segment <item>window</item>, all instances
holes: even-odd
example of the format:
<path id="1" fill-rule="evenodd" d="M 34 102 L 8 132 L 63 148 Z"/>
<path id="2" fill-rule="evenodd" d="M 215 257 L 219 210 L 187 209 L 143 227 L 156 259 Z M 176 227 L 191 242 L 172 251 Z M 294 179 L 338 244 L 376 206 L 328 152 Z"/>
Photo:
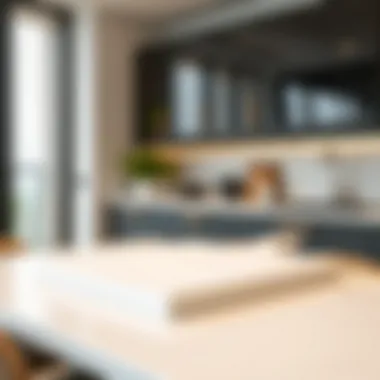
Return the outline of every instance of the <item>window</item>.
<path id="1" fill-rule="evenodd" d="M 56 63 L 55 47 L 57 35 L 56 24 L 42 15 L 31 11 L 18 11 L 14 14 L 11 31 L 12 47 L 12 76 L 11 80 L 12 96 L 11 118 L 12 122 L 13 180 L 14 208 L 14 231 L 16 236 L 29 246 L 40 246 L 48 244 L 55 240 L 56 228 L 56 168 L 56 134 L 57 130 Z"/>

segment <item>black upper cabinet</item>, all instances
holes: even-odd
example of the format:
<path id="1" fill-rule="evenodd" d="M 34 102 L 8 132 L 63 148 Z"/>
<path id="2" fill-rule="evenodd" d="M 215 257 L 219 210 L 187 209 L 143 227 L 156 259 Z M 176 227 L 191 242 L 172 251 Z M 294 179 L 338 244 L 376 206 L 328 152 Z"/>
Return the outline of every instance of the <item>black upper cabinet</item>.
<path id="1" fill-rule="evenodd" d="M 295 13 L 215 32 L 207 35 L 164 43 L 159 46 L 146 48 L 140 54 L 138 66 L 138 137 L 144 141 L 177 141 L 181 142 L 231 140 L 277 137 L 324 135 L 380 130 L 380 58 L 379 54 L 380 16 L 376 0 L 350 0 L 350 7 L 345 0 L 325 1 L 318 9 Z"/>
<path id="2" fill-rule="evenodd" d="M 170 55 L 170 51 L 165 49 L 158 49 L 140 51 L 137 61 L 137 78 L 136 82 L 137 104 L 137 123 L 138 127 L 136 131 L 137 135 L 136 138 L 140 141 L 149 141 L 164 140 L 170 137 L 170 95 L 169 91 Z"/>
<path id="3" fill-rule="evenodd" d="M 195 56 L 176 54 L 172 51 L 145 51 L 141 53 L 138 60 L 137 90 L 138 98 L 138 127 L 137 138 L 141 141 L 147 142 L 166 141 L 189 142 L 193 141 L 220 140 L 253 136 L 260 130 L 259 125 L 260 95 L 257 91 L 259 87 L 253 75 L 246 71 L 239 72 L 235 69 L 222 64 L 218 65 L 206 63 Z"/>
<path id="4" fill-rule="evenodd" d="M 327 133 L 343 131 L 348 132 L 363 129 L 372 129 L 380 125 L 379 100 L 379 78 L 380 71 L 375 62 L 360 62 L 324 68 L 318 68 L 308 72 L 296 72 L 280 76 L 275 86 L 277 109 L 276 115 L 278 124 L 284 132 L 292 133 L 312 132 Z"/>
<path id="5" fill-rule="evenodd" d="M 137 90 L 138 96 L 138 140 L 146 142 L 183 142 L 233 140 L 293 136 L 329 135 L 339 133 L 353 133 L 377 130 L 380 125 L 380 64 L 376 61 L 372 61 L 329 67 L 320 67 L 309 71 L 281 72 L 276 75 L 272 73 L 258 75 L 248 70 L 227 65 L 224 61 L 211 63 L 195 55 L 185 54 L 183 49 L 153 49 L 141 52 L 138 62 Z"/>

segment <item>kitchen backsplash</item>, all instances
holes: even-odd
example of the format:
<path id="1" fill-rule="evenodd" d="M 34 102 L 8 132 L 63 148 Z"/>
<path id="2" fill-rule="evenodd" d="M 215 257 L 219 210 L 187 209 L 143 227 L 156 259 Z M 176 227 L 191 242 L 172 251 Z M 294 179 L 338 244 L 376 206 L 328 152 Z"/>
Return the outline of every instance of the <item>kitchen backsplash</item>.
<path id="1" fill-rule="evenodd" d="M 376 157 L 366 157 L 351 159 L 345 159 L 335 162 L 327 161 L 317 158 L 294 158 L 277 162 L 283 173 L 288 200 L 305 200 L 326 201 L 333 200 L 337 193 L 339 187 L 343 185 L 350 188 L 350 193 L 358 200 L 362 202 L 380 202 L 380 155 Z M 203 183 L 211 186 L 215 185 L 225 178 L 244 178 L 249 168 L 256 163 L 244 157 L 229 157 L 209 159 L 188 168 L 186 173 L 189 178 L 197 179 Z"/>

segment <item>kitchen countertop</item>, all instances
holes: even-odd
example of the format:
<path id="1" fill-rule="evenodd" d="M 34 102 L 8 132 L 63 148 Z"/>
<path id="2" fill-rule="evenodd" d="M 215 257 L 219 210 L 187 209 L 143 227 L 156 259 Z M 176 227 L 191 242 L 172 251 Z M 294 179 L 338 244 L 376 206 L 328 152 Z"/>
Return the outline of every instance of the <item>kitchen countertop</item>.
<path id="1" fill-rule="evenodd" d="M 39 344 L 49 347 L 73 360 L 100 371 L 106 380 L 123 380 L 130 379 L 153 380 L 157 379 L 188 380 L 232 379 L 247 380 L 257 379 L 276 380 L 318 380 L 322 379 L 337 380 L 378 380 L 380 375 L 380 363 L 378 359 L 380 348 L 380 331 L 377 324 L 380 319 L 380 281 L 341 280 L 327 287 L 294 297 L 264 303 L 261 307 L 251 305 L 177 325 L 158 333 L 137 329 L 126 323 L 122 325 L 110 322 L 99 314 L 80 312 L 70 304 L 47 305 L 44 314 L 34 313 L 31 306 L 36 304 L 37 299 L 28 297 L 23 305 L 9 289 L 12 272 L 8 265 L 1 263 L 0 268 L 1 277 L 0 318 L 1 325 Z"/>

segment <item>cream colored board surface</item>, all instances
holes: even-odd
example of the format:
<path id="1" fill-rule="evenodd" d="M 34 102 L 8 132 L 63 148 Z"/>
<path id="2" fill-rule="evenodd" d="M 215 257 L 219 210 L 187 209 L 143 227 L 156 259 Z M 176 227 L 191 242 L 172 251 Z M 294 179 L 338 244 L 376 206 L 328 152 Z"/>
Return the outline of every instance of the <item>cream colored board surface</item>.
<path id="1" fill-rule="evenodd" d="M 231 379 L 248 380 L 256 379 L 277 380 L 318 380 L 322 379 L 339 380 L 378 380 L 380 376 L 380 362 L 377 357 L 380 350 L 380 283 L 375 275 L 366 275 L 362 270 L 358 281 L 352 271 L 337 283 L 315 291 L 271 301 L 262 304 L 236 308 L 222 314 L 212 315 L 184 324 L 175 325 L 161 334 L 150 333 L 126 326 L 121 330 L 119 325 L 109 323 L 100 316 L 76 312 L 74 308 L 64 305 L 59 308 L 47 308 L 43 318 L 34 315 L 26 309 L 17 311 L 23 317 L 43 326 L 55 333 L 57 337 L 69 336 L 78 346 L 91 348 L 112 356 L 126 363 L 130 363 L 166 379 L 189 380 Z M 9 292 L 3 291 L 1 305 L 8 310 L 12 310 L 15 300 Z M 1 269 L 3 274 L 10 274 L 4 263 Z M 7 277 L 0 276 L 1 281 Z"/>

